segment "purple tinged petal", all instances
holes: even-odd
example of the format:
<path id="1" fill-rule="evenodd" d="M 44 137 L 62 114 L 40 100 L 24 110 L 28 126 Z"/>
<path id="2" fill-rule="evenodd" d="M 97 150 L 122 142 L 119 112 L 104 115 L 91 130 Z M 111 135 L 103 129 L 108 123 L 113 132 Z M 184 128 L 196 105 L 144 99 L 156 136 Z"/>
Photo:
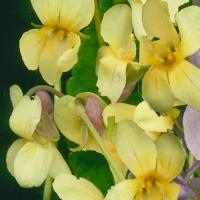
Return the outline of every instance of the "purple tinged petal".
<path id="1" fill-rule="evenodd" d="M 192 189 L 195 193 L 195 197 L 196 195 L 197 199 L 200 199 L 200 178 L 198 177 L 199 178 L 194 178 L 190 180 L 188 184 L 189 184 Z"/>
<path id="2" fill-rule="evenodd" d="M 200 160 L 200 112 L 199 112 L 188 106 L 185 111 L 184 114 L 183 119 L 184 135 L 186 144 L 188 148 L 193 155 L 197 160 Z"/>
<path id="3" fill-rule="evenodd" d="M 122 93 L 117 102 L 122 102 L 126 100 L 131 94 L 133 91 L 135 87 L 135 84 L 132 85 L 128 87 L 125 87 Z"/>
<path id="4" fill-rule="evenodd" d="M 198 50 L 198 51 L 194 53 L 194 54 L 189 57 L 189 61 L 196 66 L 200 68 L 200 50 Z M 199 1 L 199 6 L 200 4 L 200 0 Z"/>
<path id="5" fill-rule="evenodd" d="M 103 133 L 103 121 L 102 117 L 103 107 L 100 101 L 96 98 L 91 96 L 92 97 L 88 97 L 85 104 L 86 113 L 89 118 L 96 129 L 101 136 Z"/>
<path id="6" fill-rule="evenodd" d="M 200 0 L 193 0 L 193 4 L 199 6 L 200 6 Z"/>
<path id="7" fill-rule="evenodd" d="M 37 97 L 38 95 L 40 99 L 42 104 L 43 109 L 50 115 L 54 114 L 53 113 L 53 110 L 54 106 L 53 108 L 53 103 L 51 98 L 49 94 L 45 91 L 37 91 L 36 93 Z"/>
<path id="8" fill-rule="evenodd" d="M 180 176 L 176 178 L 175 181 L 175 182 L 181 186 L 181 188 L 178 198 L 178 200 L 189 200 L 189 199 L 194 197 L 195 194 L 194 193 L 188 184 L 186 183 L 185 182 L 183 178 L 183 177 Z"/>

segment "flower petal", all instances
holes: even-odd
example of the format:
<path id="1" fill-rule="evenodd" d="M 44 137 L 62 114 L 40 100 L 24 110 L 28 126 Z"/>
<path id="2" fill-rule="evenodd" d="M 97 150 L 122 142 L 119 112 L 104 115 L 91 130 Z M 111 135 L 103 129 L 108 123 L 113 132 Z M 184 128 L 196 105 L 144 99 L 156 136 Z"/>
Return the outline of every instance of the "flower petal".
<path id="1" fill-rule="evenodd" d="M 75 102 L 75 98 L 67 95 L 63 97 L 55 100 L 54 118 L 57 125 L 59 129 L 64 135 L 66 137 L 72 141 L 78 144 L 81 144 L 81 136 L 82 120 L 79 115 L 76 109 Z"/>
<path id="2" fill-rule="evenodd" d="M 34 132 L 36 129 L 38 123 L 39 123 L 41 115 L 41 102 L 39 98 L 40 97 L 35 96 L 33 100 L 28 96 L 24 96 L 14 109 L 9 120 L 10 127 L 14 133 L 15 132 L 18 135 L 28 140 L 32 140 L 32 136 Z"/>
<path id="3" fill-rule="evenodd" d="M 115 103 L 111 104 L 105 107 L 105 109 L 104 109 L 102 114 L 103 118 L 105 124 L 107 125 L 108 118 L 114 116 L 115 118 L 115 122 L 117 123 L 124 119 L 133 120 L 134 113 L 135 109 L 135 106 L 123 103 Z"/>
<path id="4" fill-rule="evenodd" d="M 60 26 L 65 29 L 65 28 L 69 31 L 71 31 L 77 33 L 83 28 L 89 25 L 94 15 L 95 6 L 94 4 L 94 0 L 72 0 L 74 1 L 68 0 L 64 0 L 66 1 L 62 1 L 60 13 L 60 22 L 59 26 Z"/>
<path id="5" fill-rule="evenodd" d="M 112 102 L 116 102 L 119 98 L 121 95 L 126 84 L 126 73 L 127 63 L 121 60 L 114 56 L 110 49 L 104 47 L 100 49 L 99 54 L 99 58 L 97 66 L 97 74 L 98 78 L 97 82 L 97 86 L 99 89 L 100 94 L 101 92 L 101 96 L 107 96 Z M 105 55 L 105 51 L 107 51 L 107 55 Z"/>
<path id="6" fill-rule="evenodd" d="M 55 26 L 57 25 L 59 21 L 59 17 L 60 13 L 61 5 L 62 0 L 31 0 L 32 5 L 37 15 L 40 19 L 42 23 L 46 26 Z"/>
<path id="7" fill-rule="evenodd" d="M 131 13 L 131 9 L 127 5 L 119 4 L 118 4 L 109 9 L 104 15 L 101 25 L 101 34 L 105 42 L 107 42 L 110 46 L 113 51 L 125 51 L 119 53 L 134 54 L 135 56 L 135 46 L 133 42 L 132 33 Z M 112 22 L 115 21 L 115 23 Z"/>
<path id="8" fill-rule="evenodd" d="M 200 36 L 199 38 L 200 32 L 200 8 L 196 6 L 191 6 L 181 10 L 181 11 L 177 13 L 176 17 L 176 21 L 177 21 L 181 37 L 180 51 L 182 54 L 184 58 L 185 58 L 191 55 L 197 51 L 200 47 Z"/>
<path id="9" fill-rule="evenodd" d="M 20 51 L 23 61 L 26 66 L 29 70 L 34 70 L 38 69 L 39 61 L 42 51 L 43 50 L 45 46 L 45 42 L 47 34 L 46 29 L 42 28 L 43 29 L 35 29 L 29 30 L 29 31 L 24 33 L 21 38 L 19 43 Z"/>
<path id="10" fill-rule="evenodd" d="M 157 168 L 156 170 L 159 176 L 161 176 L 162 179 L 166 181 L 170 181 L 174 179 L 175 177 L 179 175 L 183 168 L 185 160 L 185 152 L 180 142 L 177 137 L 172 134 L 168 133 L 167 134 L 163 134 L 158 138 L 156 142 L 157 154 Z"/>
<path id="11" fill-rule="evenodd" d="M 14 175 L 18 183 L 23 187 L 31 187 L 36 186 L 36 187 L 41 185 L 47 176 L 49 171 L 52 160 L 52 147 L 51 143 L 45 144 L 47 145 L 42 145 L 38 143 L 34 142 L 27 142 L 19 151 L 15 159 L 14 164 Z"/>
<path id="12" fill-rule="evenodd" d="M 146 0 L 144 0 L 144 2 L 141 1 L 143 0 L 128 0 L 131 6 L 132 10 L 132 20 L 134 31 L 135 34 L 137 39 L 140 40 L 141 37 L 146 35 L 146 31 L 144 29 L 142 19 L 142 12 L 144 4 Z"/>
<path id="13" fill-rule="evenodd" d="M 78 53 L 81 43 L 81 42 L 80 38 L 78 34 L 70 33 L 67 34 L 67 39 L 63 41 L 67 47 L 67 42 L 70 47 L 71 48 L 67 50 L 59 57 L 58 62 L 59 70 L 63 72 L 69 71 L 78 61 Z"/>
<path id="14" fill-rule="evenodd" d="M 164 113 L 168 111 L 172 108 L 175 101 L 175 99 L 170 89 L 167 74 L 167 70 L 157 67 L 151 67 L 147 72 L 144 77 L 143 80 L 142 89 L 143 97 L 155 111 L 162 113 Z"/>
<path id="15" fill-rule="evenodd" d="M 134 120 L 137 125 L 146 131 L 159 132 L 167 132 L 168 129 L 172 129 L 173 127 L 173 120 L 168 116 L 158 116 L 154 110 L 144 101 L 143 101 L 136 107 L 134 115 Z"/>
<path id="16" fill-rule="evenodd" d="M 108 192 L 105 198 L 105 200 L 133 200 L 137 190 L 138 190 L 140 186 L 140 182 L 138 180 L 134 179 L 130 180 L 127 180 L 123 181 L 112 187 L 111 188 Z"/>
<path id="17" fill-rule="evenodd" d="M 152 37 L 156 37 L 159 38 L 159 43 L 161 43 L 171 48 L 173 47 L 177 47 L 179 43 L 179 38 L 174 26 L 173 25 L 170 21 L 170 18 L 167 3 L 159 0 L 147 0 L 147 1 L 143 8 L 143 21 L 144 27 L 148 35 Z"/>
<path id="18" fill-rule="evenodd" d="M 169 73 L 169 78 L 170 86 L 174 96 L 178 99 L 194 108 L 195 108 L 200 111 L 200 100 L 199 102 L 200 96 L 200 69 L 199 69 L 184 59 L 182 62 L 178 63 L 177 64 Z"/>
<path id="19" fill-rule="evenodd" d="M 117 151 L 121 160 L 125 163 L 128 168 L 136 177 L 143 176 L 154 171 L 156 166 L 156 158 L 157 154 L 156 152 L 156 148 L 154 144 L 151 140 L 134 122 L 128 120 L 124 120 L 120 122 L 119 122 L 117 126 L 116 143 L 115 143 Z"/>
<path id="20" fill-rule="evenodd" d="M 42 52 L 39 63 L 39 68 L 42 75 L 45 81 L 51 85 L 53 85 L 59 80 L 61 76 L 63 71 L 65 71 L 70 70 L 77 61 L 77 54 L 80 44 L 80 37 L 75 34 L 71 33 L 67 33 L 63 31 L 53 32 L 53 30 L 49 31 L 49 35 L 45 43 L 45 46 Z"/>
<path id="21" fill-rule="evenodd" d="M 162 186 L 164 190 L 164 194 L 165 198 L 169 199 L 170 200 L 177 200 L 178 198 L 178 197 L 180 190 L 180 186 L 178 184 L 172 183 L 164 182 L 163 181 Z"/>
<path id="22" fill-rule="evenodd" d="M 104 198 L 102 194 L 92 183 L 87 180 L 83 178 L 77 179 L 75 176 L 66 174 L 59 174 L 55 179 L 53 185 L 54 191 L 56 192 L 60 199 L 65 200 L 89 200 L 103 200 Z"/>
<path id="23" fill-rule="evenodd" d="M 53 158 L 50 169 L 49 174 L 50 176 L 54 178 L 58 175 L 63 173 L 70 174 L 71 174 L 71 172 L 66 162 L 58 150 L 55 146 L 56 145 L 52 145 L 53 157 Z"/>
<path id="24" fill-rule="evenodd" d="M 14 162 L 18 152 L 21 148 L 25 145 L 26 141 L 22 139 L 17 139 L 19 140 L 14 141 L 10 147 L 9 147 L 6 157 L 6 162 L 8 170 L 13 177 L 14 175 Z"/>
<path id="25" fill-rule="evenodd" d="M 18 85 L 12 85 L 9 90 L 10 90 L 10 96 L 13 107 L 16 107 L 17 105 L 23 97 L 23 93 L 21 89 Z"/>
<path id="26" fill-rule="evenodd" d="M 199 150 L 200 142 L 200 133 L 199 128 L 200 130 L 200 123 L 199 125 L 200 119 L 200 112 L 199 112 L 188 106 L 185 111 L 184 114 L 183 119 L 184 135 L 186 144 L 192 155 L 198 160 L 200 160 L 200 148 Z"/>

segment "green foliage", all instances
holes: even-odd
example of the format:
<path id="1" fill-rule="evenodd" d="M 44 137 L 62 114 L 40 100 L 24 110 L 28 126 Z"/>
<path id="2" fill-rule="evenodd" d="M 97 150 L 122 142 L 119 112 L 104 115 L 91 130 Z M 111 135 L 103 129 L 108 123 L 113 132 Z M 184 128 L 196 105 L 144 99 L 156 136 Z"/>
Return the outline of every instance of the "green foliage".
<path id="1" fill-rule="evenodd" d="M 90 24 L 92 25 L 85 29 L 83 33 L 89 36 L 91 38 L 83 40 L 82 39 L 81 49 L 80 47 L 79 56 L 79 61 L 77 65 L 72 69 L 72 76 L 67 82 L 67 92 L 69 95 L 76 96 L 78 93 L 83 92 L 90 92 L 97 93 L 97 89 L 96 84 L 97 79 L 95 71 L 95 70 L 97 51 L 99 47 L 98 45 L 98 41 L 94 24 Z"/>
<path id="2" fill-rule="evenodd" d="M 69 163 L 73 173 L 78 177 L 83 177 L 89 180 L 93 183 L 101 190 L 104 195 L 108 192 L 107 191 L 114 183 L 113 177 L 108 164 L 107 162 L 102 155 L 96 152 L 92 151 L 84 151 L 80 152 L 72 153 L 69 157 Z"/>

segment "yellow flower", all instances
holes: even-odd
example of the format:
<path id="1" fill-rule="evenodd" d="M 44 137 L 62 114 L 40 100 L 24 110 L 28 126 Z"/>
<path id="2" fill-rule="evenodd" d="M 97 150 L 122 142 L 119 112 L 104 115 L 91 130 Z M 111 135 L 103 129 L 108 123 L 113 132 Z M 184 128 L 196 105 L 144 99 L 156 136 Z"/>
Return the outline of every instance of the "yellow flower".
<path id="1" fill-rule="evenodd" d="M 132 61 L 135 56 L 136 50 L 134 39 L 132 32 L 131 15 L 131 9 L 126 5 L 119 4 L 114 6 L 105 13 L 101 25 L 101 34 L 105 42 L 109 44 L 109 46 L 104 46 L 99 49 L 97 60 L 97 74 L 98 78 L 97 85 L 102 96 L 107 96 L 112 102 L 116 102 L 119 99 L 126 84 L 126 71 L 128 63 Z"/>
<path id="2" fill-rule="evenodd" d="M 147 0 L 147 1 L 143 8 L 143 25 L 148 35 L 148 38 L 143 37 L 140 42 L 140 64 L 143 66 L 150 66 L 149 69 L 143 78 L 142 91 L 144 99 L 148 102 L 153 109 L 164 114 L 171 109 L 177 99 L 199 110 L 200 110 L 200 70 L 196 67 L 186 60 L 186 58 L 198 50 L 200 46 L 200 20 L 200 8 L 195 6 L 191 6 L 183 9 L 177 13 L 175 18 L 179 28 L 180 33 L 180 37 L 170 20 L 166 5 L 166 4 L 158 0 Z M 149 37 L 153 38 L 155 39 L 150 41 Z"/>
<path id="3" fill-rule="evenodd" d="M 62 134 L 68 139 L 81 146 L 77 148 L 71 150 L 79 151 L 80 150 L 93 150 L 102 153 L 101 149 L 96 141 L 84 120 L 82 118 L 80 114 L 76 102 L 78 98 L 82 103 L 83 101 L 84 107 L 86 105 L 89 99 L 93 98 L 98 105 L 97 106 L 90 104 L 90 107 L 94 107 L 91 109 L 96 110 L 103 109 L 106 105 L 106 103 L 96 95 L 91 93 L 81 93 L 75 97 L 67 95 L 61 98 L 55 100 L 54 118 L 57 125 Z M 113 144 L 107 136 L 105 126 L 103 123 L 102 115 L 102 111 L 100 111 L 99 121 L 102 121 L 102 132 L 98 131 L 90 117 L 90 120 L 93 124 L 99 134 L 99 135 L 111 154 L 113 159 L 116 161 L 117 165 L 125 176 L 127 169 L 121 161 L 118 156 L 115 148 Z M 93 116 L 93 119 L 97 117 Z M 89 117 L 88 113 L 86 112 L 88 116 Z"/>
<path id="4" fill-rule="evenodd" d="M 161 133 L 165 133 L 169 130 L 173 129 L 174 122 L 173 117 L 168 114 L 169 115 L 163 116 L 158 116 L 158 114 L 151 108 L 150 107 L 147 102 L 144 101 L 142 102 L 136 106 L 131 105 L 123 103 L 114 103 L 107 106 L 106 107 L 103 111 L 103 115 L 104 123 L 107 124 L 108 118 L 114 116 L 115 118 L 115 122 L 118 123 L 123 120 L 125 119 L 134 121 L 140 128 L 144 130 L 147 135 L 154 141 L 159 137 Z"/>
<path id="5" fill-rule="evenodd" d="M 39 68 L 41 74 L 44 79 L 48 84 L 53 85 L 57 83 L 61 77 L 62 73 L 68 71 L 77 63 L 78 59 L 77 54 L 81 43 L 80 38 L 78 34 L 80 30 L 88 25 L 92 19 L 94 12 L 94 0 L 31 0 L 34 10 L 44 26 L 40 29 L 33 29 L 28 31 L 23 34 L 20 40 L 20 51 L 24 62 L 26 66 L 29 70 L 35 70 Z"/>
<path id="6" fill-rule="evenodd" d="M 145 199 L 152 200 L 161 200 L 165 199 L 176 200 L 180 189 L 179 185 L 170 182 L 182 171 L 185 159 L 185 153 L 178 139 L 172 134 L 162 134 L 155 143 L 133 122 L 128 120 L 124 120 L 119 123 L 117 128 L 116 147 L 120 157 L 131 172 L 135 175 L 135 179 L 131 179 L 123 181 L 112 187 L 108 192 L 105 199 L 99 190 L 91 183 L 84 178 L 77 179 L 73 175 L 61 174 L 56 177 L 53 186 L 54 190 L 62 200 L 68 200 L 72 199 L 83 200 L 134 200 L 141 200 Z"/>
<path id="7" fill-rule="evenodd" d="M 132 21 L 135 35 L 139 41 L 142 35 L 143 36 L 147 35 L 147 34 L 144 28 L 142 21 L 142 17 L 143 7 L 147 1 L 148 0 L 128 0 L 131 6 L 132 10 Z M 163 2 L 166 2 L 168 6 L 170 15 L 170 18 L 172 22 L 175 22 L 175 15 L 178 11 L 179 6 L 180 6 L 190 1 L 186 0 L 163 0 Z"/>
<path id="8" fill-rule="evenodd" d="M 11 98 L 14 108 L 10 118 L 10 127 L 13 131 L 23 139 L 16 139 L 10 147 L 7 153 L 6 161 L 7 163 L 7 167 L 12 176 L 14 176 L 19 184 L 23 187 L 27 187 L 40 186 L 49 174 L 52 177 L 54 177 L 61 173 L 71 173 L 65 161 L 59 152 L 56 147 L 51 141 L 57 140 L 59 136 L 55 130 L 51 131 L 52 135 L 49 135 L 50 132 L 46 133 L 46 138 L 44 133 L 37 132 L 38 130 L 38 126 L 41 127 L 42 119 L 42 107 L 40 98 L 36 96 L 32 99 L 28 96 L 23 96 L 21 89 L 16 85 L 11 87 L 10 92 Z"/>

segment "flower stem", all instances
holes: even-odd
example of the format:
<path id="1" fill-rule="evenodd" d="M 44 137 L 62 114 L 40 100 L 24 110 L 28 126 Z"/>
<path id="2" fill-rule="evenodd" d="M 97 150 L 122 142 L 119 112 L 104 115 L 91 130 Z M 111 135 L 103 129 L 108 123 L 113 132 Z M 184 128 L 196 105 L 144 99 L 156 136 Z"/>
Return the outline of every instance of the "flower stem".
<path id="1" fill-rule="evenodd" d="M 104 46 L 105 44 L 101 36 L 100 32 L 101 20 L 101 16 L 99 10 L 99 5 L 98 0 L 94 0 L 95 4 L 95 14 L 94 16 L 96 31 L 99 43 L 100 46 Z"/>
<path id="2" fill-rule="evenodd" d="M 175 124 L 177 128 L 180 133 L 184 133 L 184 129 L 183 129 L 178 120 L 175 120 Z"/>
<path id="3" fill-rule="evenodd" d="M 125 179 L 125 178 L 123 174 L 119 168 L 116 164 L 115 160 L 112 157 L 110 153 L 110 152 L 102 139 L 99 135 L 97 131 L 93 125 L 85 112 L 85 110 L 82 104 L 77 99 L 76 104 L 77 102 L 78 110 L 82 118 L 87 125 L 94 137 L 100 148 L 108 162 L 111 168 L 116 179 L 116 182 L 119 182 Z"/>
<path id="4" fill-rule="evenodd" d="M 39 85 L 37 86 L 36 86 L 30 89 L 26 94 L 26 95 L 31 96 L 36 93 L 36 92 L 41 90 L 46 91 L 54 95 L 55 95 L 60 98 L 64 96 L 64 94 L 63 94 L 57 90 L 49 86 L 45 85 Z"/>
<path id="5" fill-rule="evenodd" d="M 52 185 L 53 179 L 49 176 L 48 176 L 45 182 L 43 196 L 43 200 L 50 200 L 51 199 L 52 189 Z"/>

